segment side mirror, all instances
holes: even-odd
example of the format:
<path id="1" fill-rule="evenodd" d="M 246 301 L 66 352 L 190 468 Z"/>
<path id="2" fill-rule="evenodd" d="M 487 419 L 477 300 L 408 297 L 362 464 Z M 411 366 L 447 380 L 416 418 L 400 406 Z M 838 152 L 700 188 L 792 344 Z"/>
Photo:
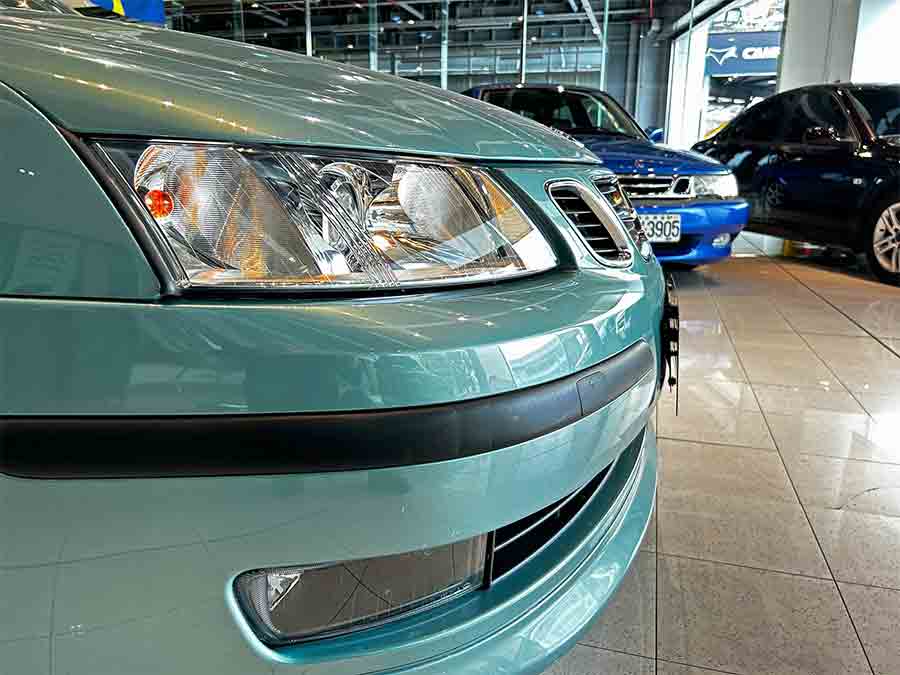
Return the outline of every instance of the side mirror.
<path id="1" fill-rule="evenodd" d="M 647 127 L 645 130 L 651 142 L 655 143 L 659 143 L 663 142 L 665 137 L 664 130 L 658 127 Z"/>
<path id="2" fill-rule="evenodd" d="M 804 144 L 813 145 L 818 145 L 833 146 L 838 145 L 842 142 L 835 127 L 812 127 L 804 131 L 802 138 Z"/>

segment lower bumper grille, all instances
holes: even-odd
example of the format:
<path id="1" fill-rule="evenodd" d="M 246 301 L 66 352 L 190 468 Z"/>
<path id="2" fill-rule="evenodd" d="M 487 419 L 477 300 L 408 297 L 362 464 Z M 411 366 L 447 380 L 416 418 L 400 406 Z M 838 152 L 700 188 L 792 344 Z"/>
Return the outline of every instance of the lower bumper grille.
<path id="1" fill-rule="evenodd" d="M 669 243 L 652 243 L 652 248 L 657 255 L 680 256 L 689 254 L 698 246 L 702 238 L 702 235 L 688 235 L 682 237 L 680 241 Z"/>
<path id="2" fill-rule="evenodd" d="M 645 432 L 641 432 L 615 461 L 600 472 L 583 487 L 539 511 L 497 530 L 494 534 L 492 554 L 486 572 L 492 581 L 496 581 L 529 560 L 554 539 L 572 522 L 597 493 L 602 490 L 614 468 L 622 462 L 633 465 L 637 462 L 643 444 Z"/>

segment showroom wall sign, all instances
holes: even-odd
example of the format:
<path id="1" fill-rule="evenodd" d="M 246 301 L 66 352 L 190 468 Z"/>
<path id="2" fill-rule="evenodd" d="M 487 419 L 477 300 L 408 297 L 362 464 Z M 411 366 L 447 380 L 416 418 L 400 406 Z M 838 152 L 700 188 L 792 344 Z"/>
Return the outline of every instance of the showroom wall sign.
<path id="1" fill-rule="evenodd" d="M 777 64 L 781 49 L 781 33 L 777 31 L 755 32 L 715 33 L 709 35 L 706 56 L 706 74 L 712 76 L 758 75 L 773 74 L 777 72 Z"/>

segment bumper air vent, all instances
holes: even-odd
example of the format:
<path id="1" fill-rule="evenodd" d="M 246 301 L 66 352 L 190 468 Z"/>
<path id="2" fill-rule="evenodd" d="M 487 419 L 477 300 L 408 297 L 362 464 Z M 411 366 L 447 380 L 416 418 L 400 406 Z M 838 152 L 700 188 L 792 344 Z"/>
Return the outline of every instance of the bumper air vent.
<path id="1" fill-rule="evenodd" d="M 490 575 L 493 582 L 498 580 L 530 559 L 562 532 L 579 514 L 595 495 L 605 489 L 608 479 L 618 464 L 632 466 L 636 465 L 643 447 L 644 435 L 643 430 L 611 465 L 606 467 L 583 487 L 560 500 L 495 532 Z"/>
<path id="2" fill-rule="evenodd" d="M 607 264 L 615 266 L 627 266 L 631 261 L 631 254 L 626 242 L 626 236 L 617 218 L 618 214 L 608 197 L 605 204 L 585 187 L 573 180 L 551 184 L 548 191 L 552 200 L 578 230 L 597 257 Z"/>

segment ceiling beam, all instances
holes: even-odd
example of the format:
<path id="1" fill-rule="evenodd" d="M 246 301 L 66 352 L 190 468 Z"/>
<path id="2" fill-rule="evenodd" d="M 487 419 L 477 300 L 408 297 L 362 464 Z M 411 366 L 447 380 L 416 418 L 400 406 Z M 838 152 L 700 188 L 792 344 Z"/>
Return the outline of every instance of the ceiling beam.
<path id="1" fill-rule="evenodd" d="M 592 32 L 602 42 L 605 37 L 594 12 L 589 0 L 581 0 L 582 4 L 582 7 L 587 18 L 592 27 Z"/>
<path id="2" fill-rule="evenodd" d="M 418 20 L 425 20 L 425 15 L 421 11 L 412 6 L 409 2 L 397 1 L 390 4 L 400 7 L 408 12 Z"/>

